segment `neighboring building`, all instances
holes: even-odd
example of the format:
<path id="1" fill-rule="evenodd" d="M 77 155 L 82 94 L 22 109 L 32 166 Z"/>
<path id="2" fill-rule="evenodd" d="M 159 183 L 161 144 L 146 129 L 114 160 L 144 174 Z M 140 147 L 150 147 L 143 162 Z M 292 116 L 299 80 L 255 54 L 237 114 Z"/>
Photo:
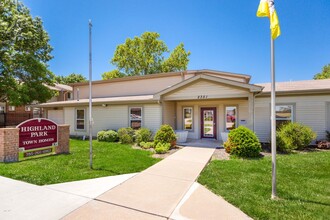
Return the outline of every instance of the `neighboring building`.
<path id="1" fill-rule="evenodd" d="M 188 137 L 193 139 L 208 138 L 221 139 L 221 133 L 226 132 L 240 125 L 248 127 L 256 132 L 262 142 L 270 141 L 270 84 L 262 84 L 258 85 L 250 84 L 250 75 L 207 70 L 199 71 L 191 71 L 164 73 L 141 76 L 136 76 L 107 80 L 96 81 L 92 82 L 93 120 L 93 135 L 96 136 L 97 132 L 104 129 L 112 129 L 116 130 L 122 127 L 132 127 L 136 129 L 140 127 L 146 127 L 155 132 L 162 124 L 169 124 L 176 130 L 189 130 Z M 326 130 L 330 130 L 330 80 L 312 80 L 282 83 L 277 83 L 277 124 L 286 121 L 297 121 L 310 126 L 318 135 L 318 139 L 324 139 Z M 89 90 L 89 83 L 77 83 L 72 85 L 73 89 L 73 100 L 47 103 L 38 106 L 45 109 L 46 117 L 58 123 L 70 124 L 70 135 L 89 135 L 88 126 L 89 120 L 88 116 Z"/>
<path id="2" fill-rule="evenodd" d="M 37 107 L 33 107 L 33 103 L 32 105 L 17 106 L 9 105 L 9 103 L 3 102 L 1 103 L 0 104 L 0 127 L 10 127 L 15 126 L 28 119 L 41 117 L 43 116 L 43 112 L 41 108 Z M 51 98 L 48 102 L 64 101 L 73 99 L 72 98 L 72 87 L 65 85 L 60 84 L 56 84 L 53 86 L 48 86 L 51 90 L 56 91 L 57 91 L 57 95 Z"/>

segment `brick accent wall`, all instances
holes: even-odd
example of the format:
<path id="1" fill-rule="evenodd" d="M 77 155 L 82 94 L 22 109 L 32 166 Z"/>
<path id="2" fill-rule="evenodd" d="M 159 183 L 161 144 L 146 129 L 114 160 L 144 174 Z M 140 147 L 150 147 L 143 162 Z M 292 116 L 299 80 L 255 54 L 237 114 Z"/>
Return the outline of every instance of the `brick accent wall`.
<path id="1" fill-rule="evenodd" d="M 18 161 L 19 143 L 19 129 L 17 128 L 0 128 L 0 162 L 16 162 Z"/>
<path id="2" fill-rule="evenodd" d="M 58 146 L 56 148 L 56 154 L 65 153 L 70 153 L 69 144 L 70 128 L 69 130 L 70 125 L 58 125 Z"/>

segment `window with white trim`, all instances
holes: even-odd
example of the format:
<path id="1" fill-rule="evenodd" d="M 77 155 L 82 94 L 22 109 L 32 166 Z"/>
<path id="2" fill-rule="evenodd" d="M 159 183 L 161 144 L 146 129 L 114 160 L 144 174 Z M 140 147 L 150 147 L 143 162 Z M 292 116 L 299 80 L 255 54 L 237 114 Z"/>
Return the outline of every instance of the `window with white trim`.
<path id="1" fill-rule="evenodd" d="M 184 107 L 183 110 L 183 126 L 184 130 L 193 130 L 193 108 L 191 107 Z"/>
<path id="2" fill-rule="evenodd" d="M 16 107 L 14 106 L 8 106 L 8 111 L 15 111 Z"/>
<path id="3" fill-rule="evenodd" d="M 76 109 L 76 130 L 85 130 L 85 109 Z"/>
<path id="4" fill-rule="evenodd" d="M 237 126 L 237 106 L 226 106 L 225 109 L 225 127 L 226 131 L 229 131 L 236 128 Z"/>
<path id="5" fill-rule="evenodd" d="M 25 111 L 30 112 L 31 111 L 31 107 L 29 106 L 25 106 Z"/>
<path id="6" fill-rule="evenodd" d="M 293 105 L 276 105 L 275 112 L 276 110 L 275 116 L 276 114 L 276 127 L 278 127 L 283 124 L 291 122 L 293 122 Z"/>
<path id="7" fill-rule="evenodd" d="M 5 109 L 4 106 L 0 106 L 0 113 L 4 113 Z"/>
<path id="8" fill-rule="evenodd" d="M 142 107 L 130 107 L 129 110 L 129 123 L 131 124 L 129 124 L 131 128 L 136 129 L 137 129 L 141 128 L 142 124 Z"/>

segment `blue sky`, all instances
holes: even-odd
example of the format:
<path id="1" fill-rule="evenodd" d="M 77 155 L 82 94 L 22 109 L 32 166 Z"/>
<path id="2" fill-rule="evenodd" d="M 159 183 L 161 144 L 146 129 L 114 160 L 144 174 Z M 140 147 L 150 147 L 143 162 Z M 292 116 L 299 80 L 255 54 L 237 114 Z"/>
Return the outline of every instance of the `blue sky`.
<path id="1" fill-rule="evenodd" d="M 102 0 L 21 0 L 30 9 L 32 16 L 38 16 L 42 18 L 46 30 L 49 34 L 51 39 L 50 43 L 53 47 L 53 60 L 49 62 L 50 68 L 56 75 L 67 75 L 71 73 L 80 73 L 88 78 L 88 20 L 92 19 L 93 27 L 93 80 L 99 80 L 103 72 L 116 68 L 109 63 L 113 55 L 117 45 L 124 43 L 126 38 L 132 38 L 140 35 L 146 31 L 158 32 L 161 38 L 172 51 L 181 41 L 191 53 L 188 70 L 210 69 L 252 75 L 252 83 L 270 82 L 270 47 L 269 20 L 265 18 L 259 18 L 255 15 L 260 0 L 243 0 L 239 1 L 225 0 Z M 276 81 L 305 80 L 312 79 L 315 73 L 321 72 L 323 66 L 330 62 L 330 0 L 296 0 L 284 1 L 276 0 L 275 7 L 279 17 L 282 34 L 275 42 L 276 70 Z"/>

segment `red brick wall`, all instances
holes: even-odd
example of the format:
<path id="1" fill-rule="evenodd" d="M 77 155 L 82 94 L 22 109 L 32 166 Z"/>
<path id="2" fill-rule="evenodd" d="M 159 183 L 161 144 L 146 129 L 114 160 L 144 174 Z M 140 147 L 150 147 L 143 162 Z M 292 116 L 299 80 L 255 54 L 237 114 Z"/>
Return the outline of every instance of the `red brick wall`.
<path id="1" fill-rule="evenodd" d="M 19 129 L 17 128 L 0 128 L 0 162 L 14 162 L 18 161 L 19 143 Z"/>
<path id="2" fill-rule="evenodd" d="M 69 144 L 69 140 L 70 128 L 69 130 L 70 125 L 58 125 L 58 146 L 56 148 L 56 154 L 65 153 L 70 153 Z"/>

